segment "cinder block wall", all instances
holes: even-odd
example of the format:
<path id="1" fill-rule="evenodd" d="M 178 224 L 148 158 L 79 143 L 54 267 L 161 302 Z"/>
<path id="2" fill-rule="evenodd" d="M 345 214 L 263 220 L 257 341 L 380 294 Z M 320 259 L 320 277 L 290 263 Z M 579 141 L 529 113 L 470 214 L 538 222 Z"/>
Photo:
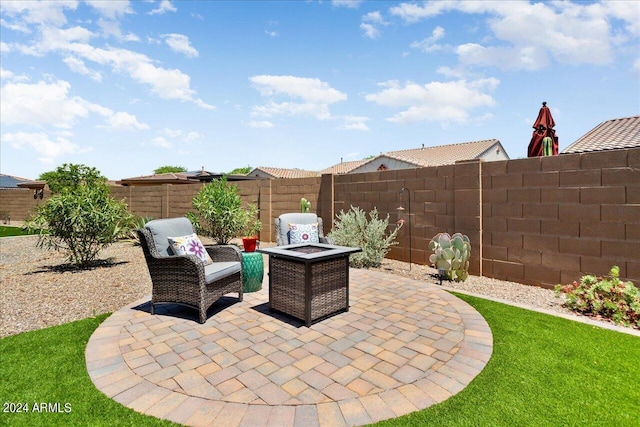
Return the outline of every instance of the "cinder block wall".
<path id="1" fill-rule="evenodd" d="M 619 265 L 621 275 L 640 284 L 640 149 L 631 149 L 486 163 L 482 165 L 483 221 L 483 268 L 487 276 L 547 287 L 576 280 L 585 274 L 605 275 L 613 265 Z"/>
<path id="2" fill-rule="evenodd" d="M 246 181 L 234 182 L 245 202 L 258 204 L 262 223 L 261 241 L 274 241 L 273 219 L 285 212 L 297 212 L 302 196 L 311 201 L 313 211 L 323 218 L 325 235 L 329 232 L 336 214 L 355 205 L 368 212 L 375 207 L 383 219 L 388 213 L 391 226 L 401 219 L 406 221 L 398 236 L 399 244 L 388 254 L 392 258 L 422 264 L 428 264 L 428 241 L 439 232 L 468 234 L 472 243 L 471 273 L 533 285 L 548 287 L 577 280 L 584 274 L 606 275 L 612 265 L 619 265 L 621 276 L 640 284 L 640 148 L 631 149 L 494 162 L 464 162 L 446 166 L 307 178 Z M 111 194 L 118 199 L 124 199 L 134 214 L 156 218 L 181 216 L 191 210 L 191 200 L 203 185 L 166 185 L 146 187 L 114 187 Z M 32 191 L 0 191 L 0 210 L 9 211 L 13 221 L 21 221 L 50 196 L 46 190 L 44 200 L 34 200 Z"/>
<path id="3" fill-rule="evenodd" d="M 50 195 L 50 190 L 45 190 L 43 194 L 43 199 L 38 198 L 34 199 L 34 194 L 33 190 L 23 189 L 17 189 L 15 190 L 4 190 L 0 191 L 0 211 L 6 212 L 10 218 L 11 224 L 18 221 L 25 221 L 37 208 L 37 207 L 46 201 Z M 3 222 L 4 224 L 4 218 L 2 218 Z"/>

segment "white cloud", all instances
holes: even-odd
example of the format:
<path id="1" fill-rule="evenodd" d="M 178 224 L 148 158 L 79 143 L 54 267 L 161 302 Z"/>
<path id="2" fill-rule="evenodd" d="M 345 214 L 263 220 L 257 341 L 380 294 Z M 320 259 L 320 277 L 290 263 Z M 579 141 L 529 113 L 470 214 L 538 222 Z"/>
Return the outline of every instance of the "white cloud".
<path id="1" fill-rule="evenodd" d="M 332 117 L 328 107 L 326 104 L 309 103 L 300 103 L 288 102 L 276 103 L 272 102 L 268 104 L 254 107 L 251 114 L 252 116 L 265 117 L 269 118 L 280 115 L 298 116 L 310 116 L 322 120 L 330 119 Z"/>
<path id="2" fill-rule="evenodd" d="M 496 102 L 490 94 L 499 84 L 498 79 L 491 78 L 471 81 L 462 80 L 447 82 L 432 82 L 424 85 L 408 82 L 403 85 L 396 81 L 391 81 L 379 84 L 385 89 L 377 93 L 366 95 L 364 99 L 384 106 L 404 109 L 387 120 L 397 123 L 409 123 L 423 121 L 432 121 L 444 124 L 451 122 L 460 123 L 467 123 L 470 119 L 470 110 L 481 107 L 492 107 Z"/>
<path id="3" fill-rule="evenodd" d="M 127 0 L 114 1 L 94 0 L 84 0 L 84 2 L 90 5 L 94 8 L 104 17 L 110 19 L 115 19 L 124 15 L 129 14 L 133 14 L 135 13 L 131 7 L 130 2 Z"/>
<path id="4" fill-rule="evenodd" d="M 64 13 L 66 9 L 76 10 L 79 1 L 72 1 L 2 1 L 2 9 L 5 14 L 18 22 L 14 24 L 6 23 L 9 25 L 16 25 L 23 28 L 19 31 L 23 32 L 28 31 L 27 26 L 31 24 L 45 24 L 59 26 L 66 24 L 67 20 Z"/>
<path id="5" fill-rule="evenodd" d="M 15 82 L 28 81 L 29 77 L 23 74 L 19 75 L 17 75 L 9 70 L 0 67 L 0 80 L 5 81 L 11 81 Z"/>
<path id="6" fill-rule="evenodd" d="M 102 19 L 102 18 L 98 20 L 98 25 L 102 31 L 103 35 L 107 36 L 111 36 L 115 37 L 118 41 L 132 41 L 136 42 L 140 40 L 138 36 L 132 33 L 129 33 L 125 35 L 122 32 L 119 21 L 108 19 Z"/>
<path id="7" fill-rule="evenodd" d="M 265 120 L 261 120 L 263 121 L 251 121 L 247 123 L 248 126 L 254 128 L 271 128 L 275 126 L 272 122 Z"/>
<path id="8" fill-rule="evenodd" d="M 365 0 L 332 0 L 332 2 L 333 6 L 338 7 L 343 7 L 355 9 L 359 8 L 360 4 Z"/>
<path id="9" fill-rule="evenodd" d="M 447 8 L 447 3 L 453 3 L 451 2 L 437 1 L 439 2 L 425 2 L 423 7 L 413 3 L 403 3 L 398 6 L 391 7 L 389 11 L 391 15 L 397 16 L 404 20 L 405 22 L 412 23 L 438 15 Z"/>
<path id="10" fill-rule="evenodd" d="M 130 50 L 110 47 L 105 49 L 92 46 L 85 42 L 94 35 L 84 28 L 76 27 L 64 30 L 52 28 L 45 28 L 42 32 L 42 40 L 37 47 L 37 50 L 42 52 L 55 51 L 73 55 L 78 58 L 82 58 L 103 65 L 112 67 L 114 71 L 126 74 L 136 81 L 150 86 L 153 93 L 164 99 L 175 99 L 192 102 L 204 109 L 214 109 L 214 107 L 195 97 L 195 91 L 190 88 L 190 77 L 177 69 L 168 69 L 156 66 L 153 60 L 147 56 Z"/>
<path id="11" fill-rule="evenodd" d="M 79 146 L 62 137 L 57 137 L 55 141 L 50 139 L 48 135 L 44 133 L 36 133 L 18 132 L 16 133 L 7 133 L 2 135 L 2 139 L 3 143 L 10 143 L 12 148 L 21 150 L 26 149 L 32 150 L 38 154 L 38 160 L 45 164 L 53 164 L 55 159 L 65 154 L 71 154 L 84 151 L 79 149 Z"/>
<path id="12" fill-rule="evenodd" d="M 12 49 L 10 45 L 2 41 L 0 41 L 0 52 L 10 52 Z"/>
<path id="13" fill-rule="evenodd" d="M 137 131 L 138 130 L 148 130 L 149 126 L 146 124 L 138 122 L 137 118 L 135 116 L 125 112 L 115 112 L 107 115 L 108 128 L 115 130 Z"/>
<path id="14" fill-rule="evenodd" d="M 347 95 L 333 88 L 327 83 L 315 78 L 309 78 L 290 76 L 285 75 L 281 76 L 269 75 L 260 75 L 249 78 L 256 88 L 263 96 L 285 95 L 294 98 L 298 98 L 309 102 L 318 103 L 329 104 L 345 100 L 347 99 Z"/>
<path id="15" fill-rule="evenodd" d="M 184 35 L 180 34 L 166 34 L 161 36 L 165 39 L 166 44 L 169 46 L 172 51 L 183 54 L 188 57 L 199 57 L 199 52 L 191 45 L 188 37 Z"/>
<path id="16" fill-rule="evenodd" d="M 445 34 L 445 30 L 441 27 L 437 25 L 432 32 L 431 36 L 424 39 L 420 42 L 416 41 L 411 44 L 411 48 L 417 48 L 427 53 L 437 51 L 442 49 L 443 47 L 435 42 L 443 38 Z"/>
<path id="17" fill-rule="evenodd" d="M 28 26 L 20 22 L 14 23 L 7 22 L 5 19 L 0 18 L 0 26 L 4 27 L 11 30 L 23 33 L 30 33 Z"/>
<path id="18" fill-rule="evenodd" d="M 271 117 L 278 115 L 293 115 L 310 116 L 322 120 L 332 118 L 329 108 L 330 104 L 346 100 L 348 95 L 332 88 L 329 84 L 318 79 L 289 76 L 260 75 L 251 77 L 250 80 L 261 95 L 272 98 L 289 98 L 299 102 L 292 102 L 288 100 L 283 102 L 272 101 L 265 105 L 253 107 L 252 116 Z"/>
<path id="19" fill-rule="evenodd" d="M 380 36 L 380 31 L 374 25 L 366 23 L 362 23 L 361 22 L 360 27 L 363 31 L 365 36 L 369 38 L 374 39 Z"/>
<path id="20" fill-rule="evenodd" d="M 165 138 L 161 137 L 154 137 L 150 142 L 151 145 L 160 147 L 165 148 L 169 148 L 171 147 L 171 143 L 166 140 Z"/>
<path id="21" fill-rule="evenodd" d="M 363 22 L 368 22 L 376 24 L 384 25 L 388 25 L 388 23 L 384 20 L 380 11 L 373 11 L 375 12 L 370 12 L 363 16 L 362 19 Z"/>
<path id="22" fill-rule="evenodd" d="M 78 97 L 68 97 L 70 85 L 67 81 L 59 81 L 52 83 L 40 82 L 34 84 L 18 83 L 9 83 L 2 86 L 1 93 L 2 102 L 0 106 L 2 123 L 6 124 L 49 125 L 60 128 L 71 128 L 79 117 L 87 117 L 90 112 L 85 101 Z"/>
<path id="23" fill-rule="evenodd" d="M 175 138 L 183 134 L 182 130 L 176 129 L 163 128 L 160 132 L 167 136 L 171 138 Z"/>
<path id="24" fill-rule="evenodd" d="M 162 0 L 158 8 L 152 10 L 147 14 L 152 15 L 159 14 L 163 14 L 167 12 L 176 12 L 177 8 L 168 0 Z"/>
<path id="25" fill-rule="evenodd" d="M 463 43 L 456 50 L 461 64 L 469 66 L 493 66 L 508 69 L 523 69 L 532 70 L 548 66 L 552 60 L 559 63 L 607 65 L 613 61 L 613 47 L 627 38 L 640 36 L 640 2 L 575 3 L 571 2 L 477 2 L 456 0 L 451 1 L 425 2 L 421 4 L 403 3 L 388 10 L 390 14 L 410 23 L 430 18 L 443 13 L 454 11 L 488 16 L 486 22 L 494 40 L 494 44 Z M 625 34 L 614 33 L 612 19 L 621 20 L 626 23 Z"/>
<path id="26" fill-rule="evenodd" d="M 365 123 L 370 120 L 368 117 L 360 116 L 343 116 L 344 124 L 339 129 L 349 130 L 370 131 L 370 128 Z"/>
<path id="27" fill-rule="evenodd" d="M 115 112 L 110 109 L 88 101 L 76 96 L 69 96 L 70 84 L 65 81 L 58 81 L 51 83 L 41 81 L 35 84 L 19 83 L 8 83 L 2 86 L 1 93 L 2 103 L 0 104 L 1 118 L 2 123 L 6 125 L 25 125 L 38 127 L 47 126 L 63 129 L 71 129 L 79 119 L 87 118 L 93 113 L 105 117 L 106 125 L 99 126 L 107 129 L 132 131 L 149 129 L 148 125 L 138 122 L 134 115 L 124 112 Z"/>
<path id="28" fill-rule="evenodd" d="M 390 24 L 384 20 L 379 10 L 374 12 L 370 12 L 363 16 L 362 17 L 362 21 L 360 25 L 361 30 L 363 30 L 365 36 L 374 39 L 380 36 L 381 33 L 377 26 L 386 26 Z"/>
<path id="29" fill-rule="evenodd" d="M 63 59 L 63 61 L 69 68 L 72 71 L 79 74 L 89 76 L 93 80 L 97 82 L 102 82 L 102 76 L 100 72 L 88 69 L 83 61 L 75 57 L 71 56 L 68 56 Z"/>
<path id="30" fill-rule="evenodd" d="M 201 140 L 203 136 L 199 133 L 194 131 L 190 131 L 185 137 L 184 140 L 186 142 L 197 142 Z"/>

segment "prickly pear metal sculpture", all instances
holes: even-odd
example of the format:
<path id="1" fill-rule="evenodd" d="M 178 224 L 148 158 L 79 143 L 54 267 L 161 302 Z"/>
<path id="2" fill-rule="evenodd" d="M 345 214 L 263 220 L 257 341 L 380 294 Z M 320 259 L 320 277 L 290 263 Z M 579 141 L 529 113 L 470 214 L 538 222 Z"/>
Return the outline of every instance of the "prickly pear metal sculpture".
<path id="1" fill-rule="evenodd" d="M 439 233 L 429 242 L 429 249 L 434 252 L 429 258 L 429 260 L 435 268 L 445 271 L 447 278 L 454 281 L 465 281 L 468 276 L 469 261 L 471 249 L 470 241 L 468 237 L 460 233 L 455 233 L 452 237 L 447 233 Z"/>

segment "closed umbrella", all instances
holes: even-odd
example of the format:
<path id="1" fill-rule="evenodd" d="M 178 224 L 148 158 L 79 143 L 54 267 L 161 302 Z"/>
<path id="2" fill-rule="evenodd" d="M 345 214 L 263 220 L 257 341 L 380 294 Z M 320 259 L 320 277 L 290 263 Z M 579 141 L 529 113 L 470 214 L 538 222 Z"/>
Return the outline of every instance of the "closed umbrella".
<path id="1" fill-rule="evenodd" d="M 558 139 L 553 128 L 555 123 L 550 110 L 546 105 L 546 102 L 543 102 L 537 118 L 533 126 L 534 130 L 528 149 L 528 157 L 558 155 Z"/>

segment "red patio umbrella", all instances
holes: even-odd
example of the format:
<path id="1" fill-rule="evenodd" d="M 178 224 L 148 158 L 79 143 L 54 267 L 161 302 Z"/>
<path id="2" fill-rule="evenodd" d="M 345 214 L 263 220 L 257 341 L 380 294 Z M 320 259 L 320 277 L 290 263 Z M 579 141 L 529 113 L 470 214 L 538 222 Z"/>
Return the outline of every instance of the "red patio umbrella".
<path id="1" fill-rule="evenodd" d="M 555 123 L 550 110 L 546 105 L 546 102 L 543 102 L 537 118 L 533 126 L 534 130 L 528 149 L 528 157 L 558 155 L 558 139 L 553 128 Z"/>

